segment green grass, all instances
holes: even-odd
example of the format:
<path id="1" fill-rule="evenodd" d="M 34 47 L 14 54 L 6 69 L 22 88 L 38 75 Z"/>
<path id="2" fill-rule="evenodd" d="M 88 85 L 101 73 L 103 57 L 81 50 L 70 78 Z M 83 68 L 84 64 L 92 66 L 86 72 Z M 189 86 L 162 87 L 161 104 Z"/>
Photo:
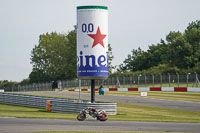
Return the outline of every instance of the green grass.
<path id="1" fill-rule="evenodd" d="M 199 123 L 200 121 L 200 112 L 187 111 L 171 109 L 162 108 L 146 106 L 139 105 L 123 104 L 119 103 L 117 104 L 117 108 L 118 114 L 115 116 L 109 116 L 110 121 L 111 120 L 134 121 L 146 121 L 163 122 L 195 122 Z"/>
<path id="2" fill-rule="evenodd" d="M 200 112 L 186 111 L 171 109 L 160 108 L 147 106 L 124 104 L 118 103 L 117 106 L 117 115 L 112 115 L 109 116 L 109 120 L 120 121 L 143 121 L 164 122 L 183 122 L 196 123 L 200 123 Z M 56 113 L 48 112 L 44 109 L 33 108 L 18 106 L 0 104 L 0 117 L 8 117 L 29 118 L 38 118 L 59 119 L 76 119 L 77 113 L 76 114 L 72 114 Z"/>
<path id="3" fill-rule="evenodd" d="M 162 92 L 151 91 L 147 92 L 148 96 L 146 97 L 150 98 L 165 99 L 174 100 L 187 101 L 200 102 L 200 92 Z M 106 94 L 113 95 L 129 96 L 136 96 L 140 97 L 141 93 L 142 92 L 106 92 Z"/>
<path id="4" fill-rule="evenodd" d="M 150 131 L 152 132 L 142 131 L 45 131 L 43 132 L 32 132 L 35 133 L 167 133 L 165 132 L 154 132 Z M 184 133 L 182 132 L 169 132 L 172 133 Z"/>
<path id="5" fill-rule="evenodd" d="M 76 115 L 78 114 L 68 114 L 60 113 L 46 112 L 46 109 L 32 108 L 28 107 L 18 106 L 10 105 L 0 104 L 0 117 L 9 117 L 26 118 L 40 118 L 57 119 L 72 119 L 76 118 Z"/>
<path id="6" fill-rule="evenodd" d="M 153 91 L 148 91 L 147 94 L 148 94 L 147 98 L 151 98 L 164 99 L 172 100 L 187 101 L 200 102 L 200 92 L 169 92 Z M 141 92 L 137 91 L 129 91 L 125 92 L 115 91 L 105 91 L 105 95 L 111 95 L 128 96 L 132 96 L 141 97 Z M 80 93 L 78 92 L 65 92 L 68 93 Z M 92 93 L 90 92 L 80 92 L 83 93 Z M 98 95 L 98 92 L 96 92 L 96 95 Z"/>

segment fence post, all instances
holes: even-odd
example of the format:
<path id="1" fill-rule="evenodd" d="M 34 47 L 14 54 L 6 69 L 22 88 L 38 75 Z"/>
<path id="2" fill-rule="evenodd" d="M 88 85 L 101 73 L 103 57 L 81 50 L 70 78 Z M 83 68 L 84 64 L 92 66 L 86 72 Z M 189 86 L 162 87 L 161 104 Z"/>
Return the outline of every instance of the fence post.
<path id="1" fill-rule="evenodd" d="M 158 74 L 160 75 L 160 82 L 162 88 L 162 74 Z"/>
<path id="2" fill-rule="evenodd" d="M 125 77 L 123 77 L 123 86 L 125 86 Z"/>
<path id="3" fill-rule="evenodd" d="M 154 88 L 154 76 L 155 75 L 151 74 L 152 76 L 152 80 L 153 86 Z"/>
<path id="4" fill-rule="evenodd" d="M 96 81 L 98 82 L 98 85 L 96 86 L 100 86 L 100 82 L 99 84 L 100 80 Z"/>
<path id="5" fill-rule="evenodd" d="M 104 81 L 103 79 L 101 84 L 104 86 Z"/>
<path id="6" fill-rule="evenodd" d="M 166 74 L 168 74 L 169 82 L 169 88 L 170 86 L 170 79 L 171 77 L 169 73 Z"/>
<path id="7" fill-rule="evenodd" d="M 116 88 L 120 88 L 120 82 L 118 76 L 117 79 Z"/>
<path id="8" fill-rule="evenodd" d="M 132 76 L 130 76 L 130 88 L 132 85 Z"/>
<path id="9" fill-rule="evenodd" d="M 139 88 L 140 80 L 140 76 L 143 76 L 141 75 L 142 74 L 138 75 L 138 86 Z"/>
<path id="10" fill-rule="evenodd" d="M 175 73 L 177 74 L 177 78 L 178 88 L 179 86 L 179 73 Z"/>
<path id="11" fill-rule="evenodd" d="M 194 74 L 195 72 L 196 82 L 196 87 L 198 87 L 198 82 L 199 82 L 197 73 L 195 71 Z"/>
<path id="12" fill-rule="evenodd" d="M 146 86 L 146 82 L 147 78 L 145 74 L 144 76 L 145 80 L 145 88 Z"/>
<path id="13" fill-rule="evenodd" d="M 80 101 L 80 96 L 81 84 L 81 80 L 79 80 L 79 99 Z"/>
<path id="14" fill-rule="evenodd" d="M 188 88 L 188 82 L 190 73 L 186 73 L 186 78 L 187 86 Z"/>
<path id="15" fill-rule="evenodd" d="M 111 85 L 113 89 L 114 87 L 114 77 L 110 78 L 112 79 L 111 84 L 113 85 Z"/>

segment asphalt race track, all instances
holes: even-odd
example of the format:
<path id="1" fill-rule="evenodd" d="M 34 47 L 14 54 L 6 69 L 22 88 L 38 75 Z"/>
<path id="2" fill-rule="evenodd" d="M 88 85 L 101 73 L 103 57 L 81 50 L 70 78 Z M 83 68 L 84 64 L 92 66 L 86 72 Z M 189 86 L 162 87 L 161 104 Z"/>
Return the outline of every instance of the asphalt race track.
<path id="1" fill-rule="evenodd" d="M 123 121 L 110 121 L 102 122 L 94 120 L 87 120 L 82 122 L 75 120 L 71 120 L 49 119 L 30 119 L 18 118 L 0 117 L 0 133 L 21 133 L 28 132 L 45 131 L 66 130 L 71 131 L 76 130 L 80 131 L 84 130 L 91 131 L 111 131 L 109 130 L 116 131 L 151 131 L 174 132 L 200 132 L 200 123 L 183 123 L 161 122 L 145 122 Z M 140 97 L 120 96 L 106 95 L 102 96 L 96 95 L 96 101 L 103 101 L 116 102 L 132 104 L 144 105 L 157 107 L 177 109 L 183 110 L 187 110 L 200 112 L 200 103 L 196 102 L 177 101 L 171 100 L 156 99 L 145 97 Z M 67 93 L 47 92 L 26 92 L 29 94 L 34 94 L 51 96 L 70 97 L 77 98 L 78 100 L 79 94 L 77 93 Z M 81 94 L 81 99 L 90 99 L 90 94 Z"/>
<path id="2" fill-rule="evenodd" d="M 77 130 L 81 131 L 85 130 L 96 131 L 144 131 L 150 131 L 177 132 L 199 132 L 200 130 L 200 123 L 175 123 L 165 122 L 167 123 L 161 122 L 137 122 L 117 121 L 110 121 L 102 122 L 94 120 L 79 121 L 75 120 L 69 120 L 49 119 L 34 119 L 14 118 L 2 118 L 4 117 L 0 118 L 0 133 L 18 133 L 42 131 L 55 131 L 55 130 L 59 131 L 66 130 L 70 131 Z"/>
<path id="3" fill-rule="evenodd" d="M 104 95 L 96 95 L 96 101 L 117 102 L 115 103 L 126 103 L 131 104 L 144 105 L 156 107 L 167 108 L 176 109 L 193 111 L 200 112 L 200 104 L 199 102 L 181 101 L 170 100 L 158 99 L 151 98 L 145 97 L 140 97 L 122 96 Z M 79 98 L 79 94 L 77 93 L 65 93 L 47 92 L 27 92 L 27 94 L 34 94 L 52 96 L 68 97 L 77 98 L 77 99 Z M 90 100 L 91 96 L 92 95 L 88 94 L 82 93 L 81 95 L 81 99 L 86 99 Z"/>

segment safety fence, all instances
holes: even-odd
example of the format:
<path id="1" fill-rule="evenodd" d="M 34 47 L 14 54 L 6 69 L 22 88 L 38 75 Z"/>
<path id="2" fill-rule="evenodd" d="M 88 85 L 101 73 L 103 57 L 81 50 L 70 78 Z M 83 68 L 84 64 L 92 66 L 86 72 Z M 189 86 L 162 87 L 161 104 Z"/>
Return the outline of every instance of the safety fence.
<path id="1" fill-rule="evenodd" d="M 200 92 L 200 88 L 186 87 L 141 87 L 139 88 L 103 88 L 104 91 L 119 91 L 123 92 L 128 91 L 159 91 L 174 92 Z M 85 92 L 86 91 L 91 91 L 91 89 L 72 89 L 68 90 L 65 91 L 73 91 L 77 92 L 81 91 Z M 95 88 L 95 91 L 99 91 L 98 87 L 96 90 Z"/>
<path id="2" fill-rule="evenodd" d="M 115 103 L 106 103 L 100 102 L 102 103 L 97 102 L 95 103 L 91 103 L 85 100 L 79 100 L 67 99 L 57 98 L 45 97 L 28 95 L 18 94 L 4 93 L 0 93 L 0 103 L 4 104 L 17 105 L 23 106 L 40 108 L 44 109 L 47 108 L 47 100 L 49 100 L 51 104 L 51 112 L 55 112 L 72 113 L 78 113 L 83 109 L 87 107 L 92 107 L 97 109 L 98 110 L 105 110 L 107 114 L 114 115 L 117 113 L 117 104 Z"/>
<path id="3" fill-rule="evenodd" d="M 191 87 L 198 88 L 200 85 L 199 78 L 200 80 L 200 74 L 196 73 L 190 73 L 180 74 L 176 73 L 178 74 L 172 74 L 162 75 L 160 74 L 156 75 L 150 74 L 152 75 L 142 75 L 132 76 L 114 77 L 110 77 L 105 80 L 95 80 L 95 84 L 97 88 L 101 85 L 102 85 L 107 88 L 120 88 L 147 87 Z M 56 89 L 57 88 L 59 90 L 68 89 L 89 88 L 90 88 L 91 84 L 91 80 L 69 80 L 65 81 L 57 81 L 57 87 L 55 88 L 52 87 L 55 82 L 43 83 L 37 83 L 22 85 L 15 86 L 7 88 L 3 88 L 5 92 L 30 91 L 51 91 Z"/>
<path id="4" fill-rule="evenodd" d="M 48 83 L 35 83 L 20 85 L 8 87 L 2 88 L 2 90 L 4 90 L 6 92 L 15 92 L 30 91 L 50 91 L 54 90 L 52 88 L 52 84 L 54 83 L 50 82 Z"/>
<path id="5" fill-rule="evenodd" d="M 194 73 L 193 74 L 189 73 L 184 74 L 180 74 L 176 73 L 178 74 L 172 74 L 164 75 L 158 74 L 160 75 L 152 75 L 154 74 L 148 75 L 142 75 L 132 76 L 114 77 L 110 77 L 105 80 L 95 80 L 95 84 L 98 88 L 101 85 L 108 88 L 113 88 L 140 87 L 199 87 L 200 85 L 199 78 L 200 80 L 200 74 Z M 73 80 L 71 81 L 64 81 L 60 82 L 61 89 L 62 88 L 81 88 L 79 87 L 86 88 L 90 88 L 91 82 L 90 80 Z"/>

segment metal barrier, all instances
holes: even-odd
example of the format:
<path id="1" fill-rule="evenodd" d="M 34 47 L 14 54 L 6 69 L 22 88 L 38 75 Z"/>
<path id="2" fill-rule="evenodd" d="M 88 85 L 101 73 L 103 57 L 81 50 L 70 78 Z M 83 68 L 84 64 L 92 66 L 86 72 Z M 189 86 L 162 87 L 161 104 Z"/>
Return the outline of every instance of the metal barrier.
<path id="1" fill-rule="evenodd" d="M 117 111 L 117 104 L 115 103 L 101 103 L 91 103 L 87 101 L 83 100 L 78 100 L 68 99 L 56 98 L 44 97 L 28 95 L 18 94 L 4 93 L 0 93 L 0 103 L 5 104 L 17 105 L 30 107 L 34 107 L 41 108 L 45 109 L 47 106 L 46 102 L 49 100 L 51 101 L 51 111 L 54 112 L 73 113 L 78 113 L 83 109 L 87 107 L 92 107 L 97 109 L 98 110 L 104 110 L 108 113 L 106 114 L 115 115 L 116 115 Z"/>
<path id="2" fill-rule="evenodd" d="M 192 73 L 178 74 L 179 73 L 173 74 L 168 74 L 170 73 L 163 75 L 160 74 L 156 75 L 153 74 L 149 75 L 142 75 L 140 74 L 136 76 L 112 77 L 110 77 L 105 80 L 95 80 L 95 84 L 97 88 L 101 85 L 104 85 L 104 87 L 111 88 L 120 88 L 118 87 L 124 88 L 128 87 L 132 88 L 137 87 L 149 87 L 147 86 L 154 87 L 191 87 L 198 88 L 200 85 L 200 74 L 196 73 Z M 21 85 L 16 86 L 4 87 L 4 91 L 7 92 L 11 92 L 32 91 L 53 91 L 52 85 L 53 81 L 48 83 L 36 83 Z M 91 84 L 91 80 L 68 80 L 66 81 L 58 81 L 58 90 L 67 89 L 65 88 L 77 89 L 81 87 L 84 88 L 90 88 Z"/>

